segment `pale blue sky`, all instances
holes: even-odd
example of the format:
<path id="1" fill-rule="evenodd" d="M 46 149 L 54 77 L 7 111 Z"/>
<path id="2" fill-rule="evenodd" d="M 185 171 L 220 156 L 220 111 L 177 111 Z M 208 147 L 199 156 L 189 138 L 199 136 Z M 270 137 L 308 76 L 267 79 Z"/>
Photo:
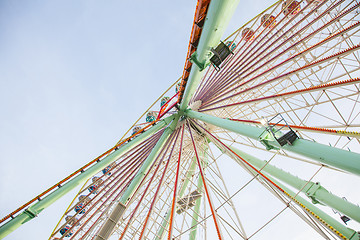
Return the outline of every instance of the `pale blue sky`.
<path id="1" fill-rule="evenodd" d="M 159 95 L 181 75 L 185 59 L 196 4 L 196 0 L 168 1 L 163 0 L 145 1 L 135 1 L 55 0 L 51 1 L 39 0 L 26 1 L 16 0 L 1 0 L 0 7 L 0 163 L 0 213 L 2 217 L 65 177 L 115 144 L 120 137 Z M 46 239 L 64 211 L 72 196 L 67 196 L 10 235 L 7 239 Z M 269 1 L 249 0 L 241 3 L 227 33 L 227 35 L 271 4 Z"/>

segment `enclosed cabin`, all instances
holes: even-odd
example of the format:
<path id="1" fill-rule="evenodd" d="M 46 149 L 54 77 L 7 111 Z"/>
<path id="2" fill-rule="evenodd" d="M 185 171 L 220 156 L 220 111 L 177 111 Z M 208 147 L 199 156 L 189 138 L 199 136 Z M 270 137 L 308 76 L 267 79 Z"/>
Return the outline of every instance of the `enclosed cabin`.
<path id="1" fill-rule="evenodd" d="M 236 47 L 236 43 L 232 41 L 228 41 L 225 43 L 228 48 L 233 52 L 234 51 Z"/>
<path id="2" fill-rule="evenodd" d="M 146 116 L 146 122 L 150 123 L 155 121 L 157 117 L 157 113 L 153 111 L 149 111 Z"/>
<path id="3" fill-rule="evenodd" d="M 70 215 L 67 215 L 65 218 L 66 223 L 72 226 L 72 225 L 77 226 L 81 225 L 79 224 L 81 223 L 77 220 L 79 219 Z"/>
<path id="4" fill-rule="evenodd" d="M 89 191 L 89 192 L 93 194 L 97 194 L 99 192 L 96 190 L 97 186 L 95 185 L 91 185 L 91 187 L 90 185 L 88 189 Z"/>
<path id="5" fill-rule="evenodd" d="M 176 84 L 175 92 L 178 93 L 179 92 L 181 87 L 181 83 L 180 82 Z"/>
<path id="6" fill-rule="evenodd" d="M 163 107 L 165 105 L 170 98 L 171 97 L 164 97 L 161 99 L 160 106 L 161 107 Z M 167 106 L 164 107 L 165 109 L 166 107 Z"/>
<path id="7" fill-rule="evenodd" d="M 79 203 L 75 206 L 74 211 L 79 214 L 84 214 L 86 210 L 84 206 L 86 204 L 82 203 Z"/>
<path id="8" fill-rule="evenodd" d="M 81 195 L 80 197 L 79 195 L 79 203 L 76 205 L 74 209 L 76 213 L 80 214 L 84 214 L 86 212 L 86 208 L 85 205 L 92 200 L 91 199 L 91 198 L 85 195 Z"/>
<path id="9" fill-rule="evenodd" d="M 104 181 L 101 178 L 97 177 L 93 177 L 91 181 L 93 182 L 93 184 L 89 186 L 88 191 L 89 189 L 89 192 L 94 194 L 98 194 L 99 190 L 98 192 L 99 185 L 100 187 Z"/>
<path id="10" fill-rule="evenodd" d="M 85 195 L 80 195 L 78 199 L 79 199 L 79 201 L 84 203 L 85 204 L 86 204 L 91 201 L 91 198 Z"/>
<path id="11" fill-rule="evenodd" d="M 256 33 L 250 28 L 245 28 L 244 30 L 243 28 L 242 35 L 243 38 L 246 42 L 251 41 L 252 41 L 254 37 L 254 33 Z"/>
<path id="12" fill-rule="evenodd" d="M 133 135 L 140 131 L 141 129 L 141 127 L 139 126 L 135 126 L 132 131 L 132 135 Z"/>
<path id="13" fill-rule="evenodd" d="M 92 182 L 97 186 L 100 186 L 104 181 L 100 178 L 95 176 L 95 177 L 92 178 Z"/>
<path id="14" fill-rule="evenodd" d="M 65 237 L 69 237 L 73 235 L 73 230 L 70 230 L 69 232 L 70 227 L 71 226 L 67 225 L 65 227 L 60 230 L 60 234 L 64 236 Z"/>
<path id="15" fill-rule="evenodd" d="M 94 184 L 90 185 L 88 189 L 90 193 L 97 194 L 98 192 L 98 188 L 103 182 L 103 180 L 98 177 L 93 177 L 92 179 L 92 183 Z"/>
<path id="16" fill-rule="evenodd" d="M 110 175 L 112 174 L 111 170 L 115 167 L 116 164 L 115 163 L 111 163 L 111 164 L 107 166 L 107 167 L 102 170 L 102 172 L 105 176 L 105 174 Z"/>
<path id="17" fill-rule="evenodd" d="M 270 29 L 274 27 L 275 27 L 276 23 L 275 17 L 274 16 L 269 14 L 266 14 L 261 17 L 261 23 L 264 28 L 270 28 Z"/>
<path id="18" fill-rule="evenodd" d="M 285 0 L 282 5 L 283 11 L 283 13 L 285 16 L 289 14 L 290 16 L 295 15 L 301 10 L 300 4 L 301 3 L 295 0 Z"/>

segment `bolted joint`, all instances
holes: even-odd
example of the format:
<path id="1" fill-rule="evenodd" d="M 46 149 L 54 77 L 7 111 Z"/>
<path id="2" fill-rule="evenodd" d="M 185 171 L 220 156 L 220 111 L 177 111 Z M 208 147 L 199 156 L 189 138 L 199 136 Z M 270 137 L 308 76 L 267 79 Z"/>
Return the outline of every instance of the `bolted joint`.
<path id="1" fill-rule="evenodd" d="M 307 192 L 305 192 L 307 196 L 311 199 L 312 203 L 315 204 L 320 203 L 316 198 L 316 193 L 319 189 L 327 191 L 325 190 L 327 189 L 325 189 L 321 186 L 319 182 L 315 182 L 317 183 L 312 183 L 306 191 Z"/>
<path id="2" fill-rule="evenodd" d="M 266 147 L 266 150 L 270 150 L 275 149 L 273 150 L 278 150 L 280 149 L 270 144 L 268 140 L 262 140 L 260 137 L 260 143 Z"/>
<path id="3" fill-rule="evenodd" d="M 198 67 L 200 72 L 204 70 L 204 69 L 210 64 L 205 62 L 201 62 L 197 59 L 197 55 L 196 51 L 191 55 L 189 60 L 193 63 Z"/>
<path id="4" fill-rule="evenodd" d="M 278 150 L 280 149 L 274 146 L 275 141 L 272 135 L 272 134 L 265 130 L 259 137 L 258 140 L 259 138 L 260 143 L 266 147 L 266 150 L 270 150 L 275 149 L 273 150 Z"/>
<path id="5" fill-rule="evenodd" d="M 177 112 L 180 117 L 186 116 L 185 115 L 185 114 L 183 110 L 180 110 Z"/>
<path id="6" fill-rule="evenodd" d="M 263 144 L 266 148 L 268 150 L 273 150 L 271 149 L 278 150 L 279 150 L 278 143 L 274 137 L 272 133 L 273 129 L 265 128 L 265 129 L 261 135 L 258 138 L 261 144 Z M 277 136 L 280 133 L 276 133 Z"/>
<path id="7" fill-rule="evenodd" d="M 29 208 L 28 208 L 24 210 L 24 213 L 30 217 L 31 219 L 37 217 L 38 212 L 34 211 Z"/>

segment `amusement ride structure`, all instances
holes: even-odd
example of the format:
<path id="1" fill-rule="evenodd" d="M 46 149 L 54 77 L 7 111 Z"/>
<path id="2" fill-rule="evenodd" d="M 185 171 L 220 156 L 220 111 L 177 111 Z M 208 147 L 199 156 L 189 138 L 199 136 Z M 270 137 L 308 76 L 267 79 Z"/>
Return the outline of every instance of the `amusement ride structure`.
<path id="1" fill-rule="evenodd" d="M 185 63 L 182 76 L 159 98 L 133 126 L 131 135 L 126 134 L 116 145 L 44 192 L 9 214 L 0 219 L 0 239 L 5 237 L 23 224 L 37 216 L 47 207 L 79 185 L 84 184 L 48 239 L 93 239 L 97 240 L 116 239 L 261 239 L 276 232 L 266 230 L 277 221 L 288 221 L 289 214 L 296 217 L 299 225 L 306 225 L 315 235 L 325 239 L 360 239 L 360 233 L 346 224 L 353 222 L 360 223 L 360 206 L 331 191 L 332 176 L 337 178 L 360 177 L 360 33 L 360 3 L 355 0 L 285 0 L 276 2 L 225 39 L 222 36 L 239 0 L 198 0 Z M 258 200 L 265 202 L 265 206 L 255 206 Z"/>

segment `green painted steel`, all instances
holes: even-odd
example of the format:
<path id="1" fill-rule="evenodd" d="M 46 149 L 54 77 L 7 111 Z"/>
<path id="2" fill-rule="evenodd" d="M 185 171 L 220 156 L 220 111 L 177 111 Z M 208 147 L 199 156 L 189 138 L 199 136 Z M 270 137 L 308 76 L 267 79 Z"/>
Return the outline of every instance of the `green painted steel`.
<path id="1" fill-rule="evenodd" d="M 158 141 L 138 171 L 128 187 L 120 198 L 119 202 L 125 206 L 127 202 L 135 192 L 138 187 L 141 183 L 149 169 L 153 163 L 166 142 L 169 137 L 173 132 L 176 128 L 179 118 L 179 114 L 174 114 L 172 123 L 167 127 Z M 122 215 L 125 211 L 119 212 L 119 215 L 117 215 L 112 218 L 108 218 L 103 225 L 99 232 L 95 237 L 94 240 L 101 240 L 108 239 L 113 230 L 117 223 L 114 219 L 120 220 Z"/>
<path id="2" fill-rule="evenodd" d="M 222 36 L 240 0 L 211 0 L 204 25 L 199 42 L 197 49 L 191 57 L 197 59 L 194 61 L 200 64 L 200 65 L 205 67 L 208 65 L 211 55 L 212 57 L 211 48 L 215 48 L 219 43 Z M 182 101 L 180 105 L 180 109 L 183 110 L 187 108 L 190 99 L 196 90 L 203 75 L 204 74 L 203 67 L 199 68 L 196 64 L 193 64 L 189 77 Z"/>
<path id="3" fill-rule="evenodd" d="M 185 179 L 181 188 L 179 192 L 179 198 L 182 198 L 189 183 L 190 183 L 190 179 L 191 179 L 195 172 L 196 162 L 197 164 L 196 157 L 193 157 L 193 158 Z"/>
<path id="4" fill-rule="evenodd" d="M 192 219 L 191 228 L 189 236 L 189 240 L 195 240 L 196 238 L 198 221 L 199 217 L 201 201 L 203 199 L 199 198 L 198 198 L 195 203 Z M 202 192 L 203 188 L 203 182 L 200 174 L 198 177 L 197 190 L 198 188 L 199 192 Z M 206 151 L 207 151 L 208 147 L 206 146 L 203 153 L 204 161 L 205 165 L 209 164 L 208 163 Z M 195 158 L 194 161 L 195 163 Z"/>
<path id="5" fill-rule="evenodd" d="M 234 147 L 229 147 L 240 156 L 247 160 L 251 164 L 258 169 L 262 169 L 262 171 L 267 173 L 279 180 L 287 184 L 304 193 L 311 199 L 314 204 L 319 202 L 324 204 L 346 215 L 356 221 L 360 223 L 360 207 L 357 206 L 333 194 L 328 191 L 318 183 L 316 183 L 309 181 L 309 182 L 292 175 L 266 162 L 261 160 L 246 153 Z"/>
<path id="6" fill-rule="evenodd" d="M 190 233 L 189 236 L 189 240 L 195 240 L 196 238 L 198 222 L 200 209 L 202 199 L 201 197 L 196 200 L 193 212 L 191 227 Z M 197 188 L 200 192 L 203 190 L 203 182 L 201 176 L 199 175 L 198 179 Z"/>
<path id="7" fill-rule="evenodd" d="M 175 117 L 172 123 L 166 129 L 159 140 L 156 144 L 147 158 L 143 164 L 122 196 L 119 201 L 124 204 L 128 201 L 131 196 L 135 191 L 140 184 L 143 178 L 144 178 L 150 167 L 163 147 L 166 141 L 171 134 L 172 134 L 176 127 L 179 119 L 179 115 L 175 113 Z"/>
<path id="8" fill-rule="evenodd" d="M 116 151 L 110 154 L 102 160 L 72 179 L 61 187 L 56 190 L 36 203 L 32 205 L 26 210 L 22 213 L 17 216 L 0 227 L 0 240 L 6 236 L 19 227 L 39 214 L 43 210 L 49 206 L 57 200 L 94 175 L 100 171 L 111 163 L 115 161 L 132 148 L 140 143 L 144 140 L 152 135 L 170 123 L 176 116 L 170 116 L 149 129 L 149 130 L 141 134 L 130 142 L 122 146 Z"/>
<path id="9" fill-rule="evenodd" d="M 322 219 L 329 225 L 335 229 L 347 238 L 351 240 L 358 240 L 360 236 L 357 232 L 352 229 L 346 227 L 330 216 L 326 213 L 319 209 L 314 205 L 303 198 L 297 194 L 269 175 L 264 173 L 263 174 L 294 198 L 304 206 Z M 229 153 L 229 151 L 223 151 L 223 152 L 236 161 L 239 165 L 243 166 L 243 164 L 242 160 Z M 239 155 L 247 161 L 251 161 L 250 158 L 255 158 L 248 154 L 244 155 Z M 251 169 L 249 169 L 254 175 L 258 175 L 256 174 L 258 173 Z M 221 146 L 216 142 L 212 142 L 216 145 L 221 149 Z"/>
<path id="10" fill-rule="evenodd" d="M 164 236 L 165 229 L 168 227 L 171 214 L 171 209 L 169 209 L 166 213 L 164 218 L 161 223 L 161 227 L 158 229 L 157 234 L 155 238 L 155 240 L 162 240 Z"/>
<path id="11" fill-rule="evenodd" d="M 360 236 L 357 232 L 352 229 L 346 227 L 330 216 L 326 213 L 319 209 L 311 203 L 309 202 L 305 199 L 298 195 L 294 192 L 279 182 L 272 178 L 268 176 L 272 181 L 279 186 L 290 195 L 315 214 L 325 221 L 327 224 L 335 229 L 343 235 L 350 240 L 358 240 Z"/>
<path id="12" fill-rule="evenodd" d="M 297 139 L 290 145 L 286 144 L 281 148 L 315 160 L 320 162 L 355 174 L 360 175 L 360 154 L 344 150 L 310 141 L 303 139 Z M 275 148 L 280 148 L 280 146 L 276 140 L 272 138 L 271 134 L 266 134 L 266 127 L 261 127 L 253 126 L 239 122 L 229 120 L 216 117 L 207 114 L 196 112 L 188 109 L 184 112 L 188 117 L 196 119 L 239 134 L 260 141 L 265 141 L 267 145 L 271 146 Z"/>
<path id="13" fill-rule="evenodd" d="M 181 187 L 178 196 L 179 199 L 183 197 L 185 191 L 190 181 L 189 179 L 190 179 L 194 172 L 194 170 L 196 166 L 196 160 L 197 159 L 193 158 L 185 179 L 182 186 Z M 165 217 L 162 222 L 161 225 L 163 227 L 160 227 L 157 233 L 155 240 L 159 240 L 163 239 L 163 235 L 165 231 L 169 224 L 171 209 L 169 209 L 166 213 Z"/>
<path id="14" fill-rule="evenodd" d="M 318 161 L 358 175 L 360 175 L 360 154 L 356 153 L 317 143 L 312 141 L 302 139 L 298 139 L 291 145 L 293 146 L 287 145 L 283 146 L 283 149 L 299 154 Z"/>
<path id="15" fill-rule="evenodd" d="M 206 114 L 197 112 L 190 109 L 185 110 L 185 115 L 191 118 L 197 119 L 202 121 L 228 130 L 242 135 L 253 139 L 258 139 L 260 135 L 262 135 L 265 129 L 264 128 L 256 127 L 250 125 L 224 119 L 213 116 Z"/>
<path id="16" fill-rule="evenodd" d="M 178 195 L 178 199 L 182 198 L 189 183 L 191 178 L 195 172 L 196 162 L 197 164 L 196 157 L 192 157 L 194 158 L 191 161 L 191 163 L 186 175 L 185 179 L 181 187 Z M 165 217 L 162 222 L 160 227 L 157 233 L 155 240 L 159 240 L 163 239 L 163 235 L 165 231 L 169 224 L 170 214 L 171 209 L 169 209 L 166 213 Z"/>

